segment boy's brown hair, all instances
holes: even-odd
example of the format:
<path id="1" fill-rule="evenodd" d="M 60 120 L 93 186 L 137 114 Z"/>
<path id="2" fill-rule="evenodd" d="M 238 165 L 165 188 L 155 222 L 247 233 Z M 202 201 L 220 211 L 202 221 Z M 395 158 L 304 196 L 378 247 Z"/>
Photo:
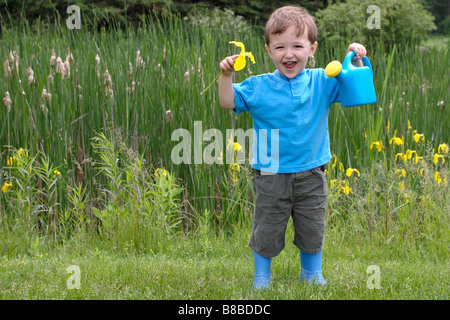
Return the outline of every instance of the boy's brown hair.
<path id="1" fill-rule="evenodd" d="M 302 7 L 288 6 L 284 6 L 274 11 L 269 18 L 266 24 L 265 29 L 265 41 L 267 45 L 269 45 L 270 39 L 270 35 L 275 34 L 280 34 L 284 32 L 289 26 L 294 25 L 297 27 L 298 32 L 298 36 L 302 35 L 306 27 L 307 29 L 309 42 L 313 43 L 317 41 L 317 30 L 314 18 Z"/>

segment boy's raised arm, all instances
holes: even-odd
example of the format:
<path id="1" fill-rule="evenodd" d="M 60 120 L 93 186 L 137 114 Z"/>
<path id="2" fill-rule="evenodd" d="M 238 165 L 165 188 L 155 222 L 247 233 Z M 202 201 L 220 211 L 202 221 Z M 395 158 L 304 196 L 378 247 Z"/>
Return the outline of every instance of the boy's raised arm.
<path id="1" fill-rule="evenodd" d="M 235 55 L 231 56 L 225 58 L 220 64 L 220 68 L 223 72 L 219 79 L 219 102 L 222 108 L 227 109 L 235 109 L 234 96 L 234 91 L 232 85 L 232 75 L 234 68 L 234 60 L 240 55 Z"/>

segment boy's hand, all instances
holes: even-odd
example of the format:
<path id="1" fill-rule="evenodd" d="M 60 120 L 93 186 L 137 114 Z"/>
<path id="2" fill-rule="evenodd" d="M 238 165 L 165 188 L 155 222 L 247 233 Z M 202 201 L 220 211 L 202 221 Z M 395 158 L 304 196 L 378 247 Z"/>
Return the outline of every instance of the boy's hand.
<path id="1" fill-rule="evenodd" d="M 224 59 L 220 64 L 219 66 L 224 75 L 228 76 L 231 75 L 234 70 L 234 60 L 238 58 L 239 57 L 238 53 L 237 55 L 229 56 Z"/>
<path id="2" fill-rule="evenodd" d="M 357 43 L 353 43 L 351 44 L 350 44 L 347 50 L 347 55 L 350 51 L 354 51 L 355 53 L 355 55 L 352 60 L 352 64 L 356 66 L 362 66 L 363 64 L 361 60 L 361 59 L 365 57 L 367 53 L 366 50 L 366 48 L 361 44 Z"/>

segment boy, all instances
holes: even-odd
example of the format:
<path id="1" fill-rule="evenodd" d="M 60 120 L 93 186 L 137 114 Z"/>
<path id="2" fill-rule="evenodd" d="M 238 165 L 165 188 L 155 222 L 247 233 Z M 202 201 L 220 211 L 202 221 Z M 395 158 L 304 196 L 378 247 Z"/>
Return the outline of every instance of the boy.
<path id="1" fill-rule="evenodd" d="M 336 79 L 327 77 L 322 69 L 305 69 L 308 58 L 312 57 L 317 47 L 317 31 L 313 17 L 303 8 L 289 6 L 278 9 L 272 13 L 265 27 L 265 47 L 276 68 L 275 72 L 251 77 L 239 84 L 232 84 L 232 77 L 235 55 L 225 58 L 220 64 L 220 68 L 223 72 L 219 80 L 219 104 L 226 109 L 231 109 L 237 114 L 248 110 L 253 118 L 254 134 L 253 158 L 251 164 L 254 170 L 255 206 L 252 230 L 249 246 L 253 251 L 255 270 L 253 286 L 258 289 L 268 287 L 270 280 L 270 269 L 271 259 L 279 254 L 285 246 L 285 233 L 288 220 L 292 216 L 295 232 L 293 243 L 299 248 L 301 262 L 300 279 L 321 284 L 327 284 L 322 275 L 322 250 L 324 241 L 327 198 L 327 189 L 324 166 L 331 158 L 327 125 L 329 109 L 333 103 L 341 101 Z M 347 52 L 354 50 L 356 60 L 366 56 L 366 49 L 360 44 L 353 43 L 348 48 Z M 261 148 L 266 149 L 269 161 L 262 156 Z M 269 134 L 262 140 L 262 132 L 274 132 L 278 134 Z M 270 161 L 277 162 L 276 166 L 268 165 Z M 363 65 L 360 60 L 353 64 Z M 274 143 L 279 144 L 270 150 Z"/>

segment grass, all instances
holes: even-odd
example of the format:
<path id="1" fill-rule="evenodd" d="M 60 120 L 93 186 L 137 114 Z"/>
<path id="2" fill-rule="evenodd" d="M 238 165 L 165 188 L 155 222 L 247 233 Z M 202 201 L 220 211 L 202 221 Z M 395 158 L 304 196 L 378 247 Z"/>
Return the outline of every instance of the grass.
<path id="1" fill-rule="evenodd" d="M 89 245 L 80 250 L 69 244 L 49 251 L 44 250 L 35 256 L 0 257 L 0 299 L 109 299 L 216 300 L 256 300 L 263 299 L 286 300 L 331 299 L 339 300 L 412 299 L 448 299 L 449 273 L 448 255 L 439 255 L 419 249 L 403 250 L 392 244 L 378 244 L 359 239 L 344 239 L 336 233 L 328 234 L 325 248 L 323 269 L 328 285 L 324 288 L 298 282 L 300 262 L 297 249 L 287 240 L 286 248 L 278 257 L 274 258 L 272 268 L 273 282 L 268 290 L 261 292 L 252 289 L 253 264 L 250 249 L 246 246 L 248 229 L 230 239 L 218 238 L 212 243 L 211 250 L 207 251 L 198 243 L 181 239 L 172 239 L 170 248 L 164 252 L 141 254 L 131 251 L 116 251 Z M 70 275 L 66 270 L 71 265 L 79 265 L 81 278 L 80 289 L 68 289 L 67 282 Z M 367 282 L 371 274 L 367 272 L 367 268 L 372 265 L 380 267 L 381 289 L 369 289 Z M 288 231 L 288 240 L 292 232 Z"/>

